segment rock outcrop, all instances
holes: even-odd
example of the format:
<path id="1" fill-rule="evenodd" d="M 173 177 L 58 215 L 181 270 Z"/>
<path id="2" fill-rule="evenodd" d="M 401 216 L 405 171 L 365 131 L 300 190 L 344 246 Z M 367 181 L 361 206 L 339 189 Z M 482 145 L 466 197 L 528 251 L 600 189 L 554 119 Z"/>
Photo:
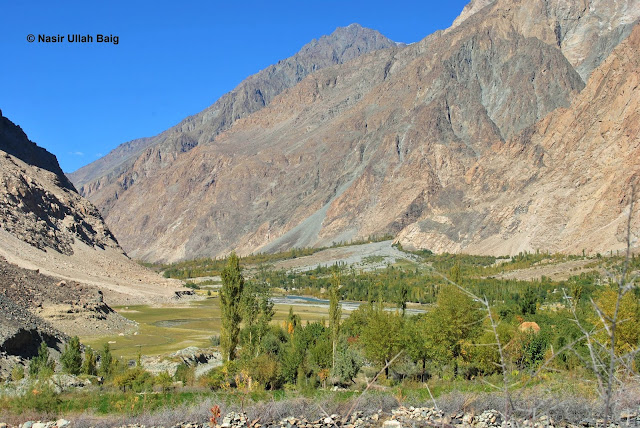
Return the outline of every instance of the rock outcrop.
<path id="1" fill-rule="evenodd" d="M 40 343 L 44 341 L 54 354 L 62 352 L 64 343 L 68 340 L 68 336 L 53 327 L 39 317 L 34 315 L 23 306 L 17 304 L 0 294 L 0 378 L 7 378 L 12 368 L 17 364 L 21 364 L 37 355 Z"/>

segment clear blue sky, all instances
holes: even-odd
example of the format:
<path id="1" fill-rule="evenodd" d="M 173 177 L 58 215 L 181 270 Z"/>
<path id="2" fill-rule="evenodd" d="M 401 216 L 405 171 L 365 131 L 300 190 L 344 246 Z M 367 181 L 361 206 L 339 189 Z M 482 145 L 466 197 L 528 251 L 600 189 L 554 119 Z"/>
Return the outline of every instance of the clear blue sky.
<path id="1" fill-rule="evenodd" d="M 4 1 L 0 10 L 0 108 L 5 116 L 21 126 L 30 138 L 56 155 L 64 171 L 71 172 L 107 153 L 120 144 L 133 139 L 157 134 L 212 104 L 246 77 L 296 52 L 307 42 L 354 22 L 377 30 L 394 41 L 409 43 L 418 41 L 437 30 L 447 28 L 466 4 L 468 0 L 437 1 L 264 1 L 230 2 L 195 0 L 171 1 L 50 1 Z M 65 35 L 70 34 L 117 34 L 120 43 L 51 44 L 26 41 L 29 34 Z"/>

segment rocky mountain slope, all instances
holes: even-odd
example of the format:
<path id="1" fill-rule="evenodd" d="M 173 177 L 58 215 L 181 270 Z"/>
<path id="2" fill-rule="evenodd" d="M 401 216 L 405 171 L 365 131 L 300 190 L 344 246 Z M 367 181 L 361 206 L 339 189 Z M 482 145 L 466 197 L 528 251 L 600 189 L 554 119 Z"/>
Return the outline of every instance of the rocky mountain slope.
<path id="1" fill-rule="evenodd" d="M 640 16 L 640 3 L 635 0 L 587 0 L 583 1 L 569 0 L 548 0 L 516 3 L 512 0 L 472 0 L 454 22 L 451 31 L 467 20 L 474 20 L 474 25 L 478 25 L 478 30 L 482 30 L 484 25 L 481 21 L 486 13 L 501 14 L 510 17 L 518 32 L 527 36 L 537 38 L 548 44 L 557 46 L 583 79 L 587 81 L 591 73 L 631 31 Z"/>
<path id="2" fill-rule="evenodd" d="M 46 343 L 54 357 L 59 356 L 70 336 L 77 335 L 112 334 L 126 331 L 135 328 L 135 324 L 116 313 L 104 302 L 102 292 L 93 287 L 70 281 L 62 281 L 42 274 L 37 271 L 19 268 L 0 257 L 0 378 L 6 378 L 16 363 L 26 364 L 26 360 L 36 356 L 41 342 Z"/>
<path id="3" fill-rule="evenodd" d="M 24 364 L 26 360 L 32 358 L 37 355 L 38 348 L 41 342 L 45 342 L 52 352 L 59 355 L 62 351 L 67 340 L 68 336 L 53 327 L 39 317 L 33 314 L 23 306 L 17 304 L 0 294 L 0 378 L 7 379 L 12 369 L 16 364 Z"/>
<path id="4" fill-rule="evenodd" d="M 103 213 L 107 213 L 120 195 L 131 187 L 140 179 L 170 165 L 175 157 L 180 153 L 188 151 L 199 144 L 210 142 L 221 132 L 229 128 L 237 120 L 265 107 L 282 91 L 295 85 L 312 72 L 337 64 L 347 62 L 359 56 L 376 50 L 395 47 L 395 43 L 376 31 L 353 24 L 347 27 L 338 28 L 332 34 L 310 42 L 292 57 L 283 60 L 247 78 L 232 91 L 223 96 L 211 106 L 198 114 L 187 118 L 177 125 L 155 137 L 135 140 L 121 145 L 104 157 L 69 175 L 83 195 L 100 204 Z"/>
<path id="5" fill-rule="evenodd" d="M 96 288 L 73 281 L 64 281 L 42 274 L 38 271 L 23 269 L 9 263 L 4 258 L 0 257 L 0 276 L 3 285 L 0 289 L 0 295 L 20 306 L 46 321 L 55 328 L 69 335 L 80 335 L 84 336 L 96 334 L 117 333 L 131 328 L 133 324 L 112 310 L 103 300 L 103 293 Z"/>
<path id="6" fill-rule="evenodd" d="M 120 189 L 88 194 L 105 213 L 107 222 L 129 254 L 149 260 L 170 260 L 224 254 L 234 248 L 244 253 L 324 244 L 385 233 L 398 234 L 404 245 L 438 250 L 484 252 L 503 254 L 524 250 L 601 251 L 622 246 L 616 229 L 629 198 L 628 185 L 637 169 L 633 162 L 618 158 L 634 153 L 634 115 L 638 110 L 631 100 L 634 68 L 626 65 L 614 81 L 611 63 L 622 50 L 633 60 L 632 39 L 611 53 L 629 32 L 640 13 L 637 1 L 577 3 L 564 0 L 484 1 L 471 3 L 451 28 L 409 46 L 379 50 L 313 73 L 274 97 L 267 106 L 235 121 L 232 127 L 218 134 L 203 133 L 196 148 L 166 159 L 151 150 L 132 167 L 135 186 L 128 186 L 130 174 L 119 177 Z M 608 134 L 598 134 L 599 119 L 610 126 Z"/>
<path id="7" fill-rule="evenodd" d="M 0 115 L 0 255 L 10 263 L 45 274 L 64 280 L 77 281 L 104 292 L 108 303 L 157 300 L 171 298 L 178 286 L 163 279 L 129 259 L 104 223 L 102 217 L 96 207 L 78 194 L 62 172 L 55 157 L 29 140 L 24 132 L 7 118 Z M 3 274 L 0 278 L 1 290 L 7 291 L 15 281 Z M 26 292 L 25 285 L 19 287 L 18 295 Z"/>
<path id="8" fill-rule="evenodd" d="M 602 65 L 594 71 L 587 86 L 568 108 L 555 111 L 533 126 L 504 144 L 495 144 L 465 175 L 460 190 L 466 200 L 461 210 L 443 210 L 425 217 L 401 233 L 400 241 L 411 247 L 428 247 L 443 251 L 468 251 L 480 253 L 516 253 L 523 250 L 539 249 L 578 253 L 584 249 L 591 253 L 623 248 L 631 198 L 631 187 L 635 185 L 639 193 L 640 152 L 640 25 L 637 25 L 630 36 L 618 46 Z M 632 217 L 632 229 L 635 237 L 640 229 L 640 217 L 637 205 Z M 465 229 L 459 227 L 461 219 L 467 218 L 469 227 Z"/>

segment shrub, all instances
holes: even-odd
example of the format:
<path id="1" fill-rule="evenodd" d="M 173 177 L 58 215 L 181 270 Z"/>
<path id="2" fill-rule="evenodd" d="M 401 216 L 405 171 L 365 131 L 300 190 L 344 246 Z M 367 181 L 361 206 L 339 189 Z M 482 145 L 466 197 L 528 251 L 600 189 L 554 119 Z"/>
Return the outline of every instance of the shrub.
<path id="1" fill-rule="evenodd" d="M 167 371 L 165 371 L 158 374 L 155 379 L 155 385 L 161 387 L 163 392 L 165 392 L 170 388 L 171 388 L 173 381 L 172 377 L 169 375 Z"/>
<path id="2" fill-rule="evenodd" d="M 210 338 L 210 342 L 212 346 L 219 346 L 220 344 L 220 335 L 212 335 Z"/>
<path id="3" fill-rule="evenodd" d="M 61 401 L 58 395 L 49 384 L 45 382 L 41 385 L 37 385 L 26 393 L 23 397 L 12 401 L 13 410 L 19 414 L 23 414 L 27 410 L 36 410 L 42 412 L 55 412 L 60 405 Z"/>
<path id="4" fill-rule="evenodd" d="M 249 372 L 251 377 L 256 380 L 260 384 L 270 388 L 272 390 L 278 386 L 280 378 L 279 373 L 280 372 L 278 363 L 274 356 L 267 354 L 261 354 L 250 362 Z"/>
<path id="5" fill-rule="evenodd" d="M 134 368 L 125 370 L 125 371 L 114 378 L 114 385 L 122 389 L 123 392 L 126 392 L 127 388 L 135 392 L 149 391 L 152 390 L 153 384 L 153 378 L 151 374 L 140 367 L 136 367 Z"/>
<path id="6" fill-rule="evenodd" d="M 13 367 L 13 368 L 11 372 L 11 380 L 14 381 L 18 381 L 24 378 L 25 377 L 24 368 L 22 365 L 18 364 Z"/>
<path id="7" fill-rule="evenodd" d="M 180 381 L 185 385 L 192 385 L 194 381 L 195 377 L 195 368 L 189 366 L 185 363 L 181 363 L 177 368 L 174 376 L 174 380 Z"/>
<path id="8" fill-rule="evenodd" d="M 200 379 L 200 384 L 213 390 L 222 389 L 228 387 L 229 383 L 227 379 L 227 374 L 223 366 L 215 368 L 207 373 L 208 374 Z"/>

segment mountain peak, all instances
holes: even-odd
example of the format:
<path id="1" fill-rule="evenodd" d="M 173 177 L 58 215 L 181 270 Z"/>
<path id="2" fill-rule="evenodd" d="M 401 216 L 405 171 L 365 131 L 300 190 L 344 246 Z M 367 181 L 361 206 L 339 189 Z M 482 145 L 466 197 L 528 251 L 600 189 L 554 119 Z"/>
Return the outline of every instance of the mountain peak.
<path id="1" fill-rule="evenodd" d="M 375 30 L 364 27 L 357 23 L 353 23 L 345 27 L 337 27 L 332 33 L 313 40 L 304 46 L 296 56 L 309 57 L 314 60 L 318 60 L 321 58 L 329 59 L 333 64 L 341 64 L 349 61 L 359 56 L 372 51 L 394 47 L 396 43 Z"/>

